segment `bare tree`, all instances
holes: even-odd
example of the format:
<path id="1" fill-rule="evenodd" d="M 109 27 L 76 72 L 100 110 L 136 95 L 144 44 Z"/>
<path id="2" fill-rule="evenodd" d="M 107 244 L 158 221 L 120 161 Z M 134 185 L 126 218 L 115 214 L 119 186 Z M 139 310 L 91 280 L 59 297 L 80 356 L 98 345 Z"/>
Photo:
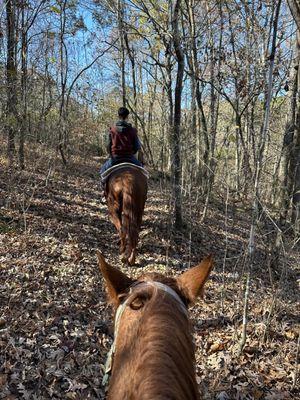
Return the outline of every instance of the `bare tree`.
<path id="1" fill-rule="evenodd" d="M 176 82 L 174 94 L 174 105 L 173 122 L 172 126 L 173 130 L 172 135 L 172 147 L 173 169 L 174 180 L 173 189 L 175 209 L 175 225 L 179 230 L 182 226 L 182 218 L 181 195 L 180 185 L 181 179 L 181 162 L 180 153 L 181 121 L 181 100 L 183 83 L 184 67 L 184 57 L 181 45 L 181 39 L 179 27 L 179 23 L 181 2 L 180 0 L 175 0 L 172 23 L 173 33 L 173 40 L 177 63 L 177 67 Z"/>
<path id="2" fill-rule="evenodd" d="M 8 144 L 7 151 L 11 163 L 15 152 L 15 137 L 17 130 L 18 121 L 17 120 L 17 76 L 16 53 L 16 47 L 17 43 L 16 34 L 16 5 L 14 0 L 8 0 L 6 3 L 7 38 L 7 58 L 6 67 L 7 87 L 6 120 L 6 124 L 8 136 Z"/>
<path id="3" fill-rule="evenodd" d="M 295 55 L 294 61 L 292 67 L 291 82 L 292 80 L 292 91 L 289 116 L 285 131 L 283 143 L 284 156 L 284 174 L 285 172 L 282 194 L 282 209 L 281 220 L 286 221 L 289 208 L 292 202 L 292 221 L 295 225 L 296 231 L 299 231 L 300 207 L 300 4 L 295 0 L 288 0 L 289 6 L 297 27 L 297 33 Z"/>

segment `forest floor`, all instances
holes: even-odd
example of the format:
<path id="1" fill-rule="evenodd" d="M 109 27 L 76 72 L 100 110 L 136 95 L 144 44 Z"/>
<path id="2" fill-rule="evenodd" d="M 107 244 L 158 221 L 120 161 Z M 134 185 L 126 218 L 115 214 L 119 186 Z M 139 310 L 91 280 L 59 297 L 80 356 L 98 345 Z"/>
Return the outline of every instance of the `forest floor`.
<path id="1" fill-rule="evenodd" d="M 106 205 L 101 203 L 98 182 L 99 158 L 74 159 L 67 168 L 52 165 L 47 158 L 36 156 L 36 162 L 23 172 L 10 170 L 3 156 L 0 160 L 0 399 L 105 399 L 101 383 L 106 356 L 112 342 L 112 310 L 107 306 L 105 292 L 97 264 L 95 252 L 98 248 L 112 265 L 119 266 L 117 234 L 109 221 Z M 257 248 L 250 286 L 249 317 L 246 346 L 241 356 L 235 355 L 241 335 L 246 264 L 245 262 L 251 217 L 249 208 L 229 202 L 226 213 L 224 199 L 220 193 L 210 205 L 206 221 L 200 222 L 203 204 L 200 200 L 185 204 L 187 225 L 182 233 L 171 230 L 170 193 L 168 185 L 155 174 L 156 179 L 151 177 L 136 266 L 122 269 L 135 277 L 146 270 L 175 274 L 198 262 L 206 255 L 212 253 L 215 261 L 215 267 L 206 289 L 204 300 L 200 300 L 189 310 L 194 326 L 199 389 L 204 399 L 267 399 L 299 399 L 299 377 L 297 381 L 297 352 L 299 348 L 299 242 L 291 235 L 285 235 L 283 256 L 270 257 L 270 249 L 275 237 L 271 222 L 261 220 L 257 235 Z"/>

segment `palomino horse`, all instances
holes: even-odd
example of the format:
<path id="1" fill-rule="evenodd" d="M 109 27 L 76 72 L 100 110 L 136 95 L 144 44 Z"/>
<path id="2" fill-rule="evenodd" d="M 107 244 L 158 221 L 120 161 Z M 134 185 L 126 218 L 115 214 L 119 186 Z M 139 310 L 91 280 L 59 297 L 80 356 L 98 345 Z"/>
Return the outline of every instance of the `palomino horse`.
<path id="1" fill-rule="evenodd" d="M 116 308 L 114 341 L 106 365 L 106 374 L 103 379 L 107 382 L 109 373 L 111 373 L 107 400 L 196 400 L 200 398 L 195 375 L 195 356 L 190 324 L 188 315 L 187 306 L 195 302 L 197 296 L 202 293 L 204 284 L 208 278 L 212 268 L 212 260 L 211 256 L 202 261 L 199 265 L 185 272 L 176 278 L 167 277 L 157 273 L 147 274 L 135 280 L 130 278 L 106 262 L 102 255 L 98 251 L 98 258 L 101 272 L 104 278 L 110 300 Z"/>
<path id="2" fill-rule="evenodd" d="M 122 261 L 127 262 L 131 265 L 135 264 L 136 253 L 136 249 L 138 242 L 139 231 L 141 226 L 144 207 L 147 195 L 147 178 L 141 169 L 134 166 L 128 166 L 120 170 L 115 170 L 110 174 L 106 189 L 106 195 L 110 217 L 112 222 L 115 226 L 119 234 L 121 242 L 120 249 Z"/>

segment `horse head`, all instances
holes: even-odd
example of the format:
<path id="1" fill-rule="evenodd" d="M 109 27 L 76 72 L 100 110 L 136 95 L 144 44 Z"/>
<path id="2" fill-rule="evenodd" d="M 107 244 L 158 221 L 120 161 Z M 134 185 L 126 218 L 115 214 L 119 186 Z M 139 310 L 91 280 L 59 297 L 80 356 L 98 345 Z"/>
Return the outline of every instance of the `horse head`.
<path id="1" fill-rule="evenodd" d="M 108 399 L 118 400 L 129 399 L 164 399 L 169 398 L 181 400 L 199 399 L 198 390 L 195 374 L 195 362 L 194 349 L 188 312 L 188 306 L 194 303 L 203 290 L 204 285 L 210 274 L 212 267 L 212 258 L 208 257 L 195 267 L 174 278 L 156 273 L 146 274 L 136 279 L 132 279 L 116 268 L 108 264 L 100 253 L 98 253 L 99 264 L 107 289 L 109 300 L 115 307 L 115 329 L 114 340 L 108 362 L 111 374 Z"/>

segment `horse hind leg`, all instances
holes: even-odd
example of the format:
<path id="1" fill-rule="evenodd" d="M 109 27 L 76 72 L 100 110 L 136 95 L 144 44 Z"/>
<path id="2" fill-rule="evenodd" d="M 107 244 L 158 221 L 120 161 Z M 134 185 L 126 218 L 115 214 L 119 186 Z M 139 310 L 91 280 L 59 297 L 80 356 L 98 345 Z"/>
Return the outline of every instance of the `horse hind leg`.
<path id="1" fill-rule="evenodd" d="M 121 217 L 119 212 L 114 209 L 110 212 L 110 217 L 112 222 L 115 226 L 118 232 L 120 240 L 120 246 L 121 262 L 126 263 L 128 259 L 128 256 L 126 252 L 126 233 L 122 225 L 122 217 Z"/>
<path id="2" fill-rule="evenodd" d="M 127 262 L 123 260 L 126 248 L 126 232 L 125 232 L 123 227 L 121 225 L 120 238 L 120 247 L 121 261 L 123 262 Z"/>
<path id="3" fill-rule="evenodd" d="M 135 264 L 136 256 L 136 250 L 131 250 L 128 246 L 122 253 L 121 251 L 121 256 L 120 258 L 122 263 L 127 264 L 131 266 L 132 266 Z"/>
<path id="4" fill-rule="evenodd" d="M 136 250 L 138 242 L 139 228 L 138 224 L 135 220 L 131 221 L 131 224 L 128 237 L 127 250 L 127 258 L 128 264 L 132 266 L 135 264 L 136 258 Z"/>
<path id="5" fill-rule="evenodd" d="M 122 215 L 122 225 L 121 232 L 122 230 L 121 239 L 121 261 L 126 264 L 134 265 L 135 261 L 135 253 L 136 242 L 134 238 L 133 240 L 135 229 L 135 222 L 131 214 L 128 209 L 125 209 Z"/>
<path id="6" fill-rule="evenodd" d="M 121 222 L 117 214 L 118 213 L 112 212 L 110 214 L 110 218 L 112 222 L 119 234 L 120 236 L 121 228 Z"/>
<path id="7" fill-rule="evenodd" d="M 136 190 L 123 192 L 123 202 L 122 225 L 122 229 L 124 229 L 125 237 L 125 243 L 122 254 L 122 260 L 130 265 L 134 265 L 136 257 L 136 248 L 137 248 L 139 232 L 142 220 L 143 208 L 144 210 L 145 196 L 140 199 L 140 191 L 136 189 Z"/>
<path id="8" fill-rule="evenodd" d="M 111 200 L 108 203 L 108 205 L 109 213 L 111 221 L 115 227 L 119 234 L 120 238 L 121 238 L 122 225 L 121 221 L 120 210 L 120 204 L 113 199 L 109 199 Z"/>
<path id="9" fill-rule="evenodd" d="M 136 258 L 136 248 L 132 249 L 130 256 L 128 259 L 128 261 L 129 265 L 133 266 L 135 264 Z"/>
<path id="10" fill-rule="evenodd" d="M 139 234 L 142 222 L 142 216 L 144 208 L 145 207 L 141 207 L 140 211 L 137 216 L 132 228 L 131 232 L 130 239 L 131 252 L 129 257 L 128 262 L 131 266 L 135 264 L 137 251 L 136 250 L 138 244 L 139 238 Z"/>
<path id="11" fill-rule="evenodd" d="M 125 265 L 128 261 L 128 259 L 130 255 L 130 250 L 128 245 L 129 239 L 127 229 L 129 221 L 126 220 L 127 216 L 123 215 L 122 218 L 122 224 L 120 238 L 121 238 L 120 251 L 121 256 L 121 260 Z"/>

